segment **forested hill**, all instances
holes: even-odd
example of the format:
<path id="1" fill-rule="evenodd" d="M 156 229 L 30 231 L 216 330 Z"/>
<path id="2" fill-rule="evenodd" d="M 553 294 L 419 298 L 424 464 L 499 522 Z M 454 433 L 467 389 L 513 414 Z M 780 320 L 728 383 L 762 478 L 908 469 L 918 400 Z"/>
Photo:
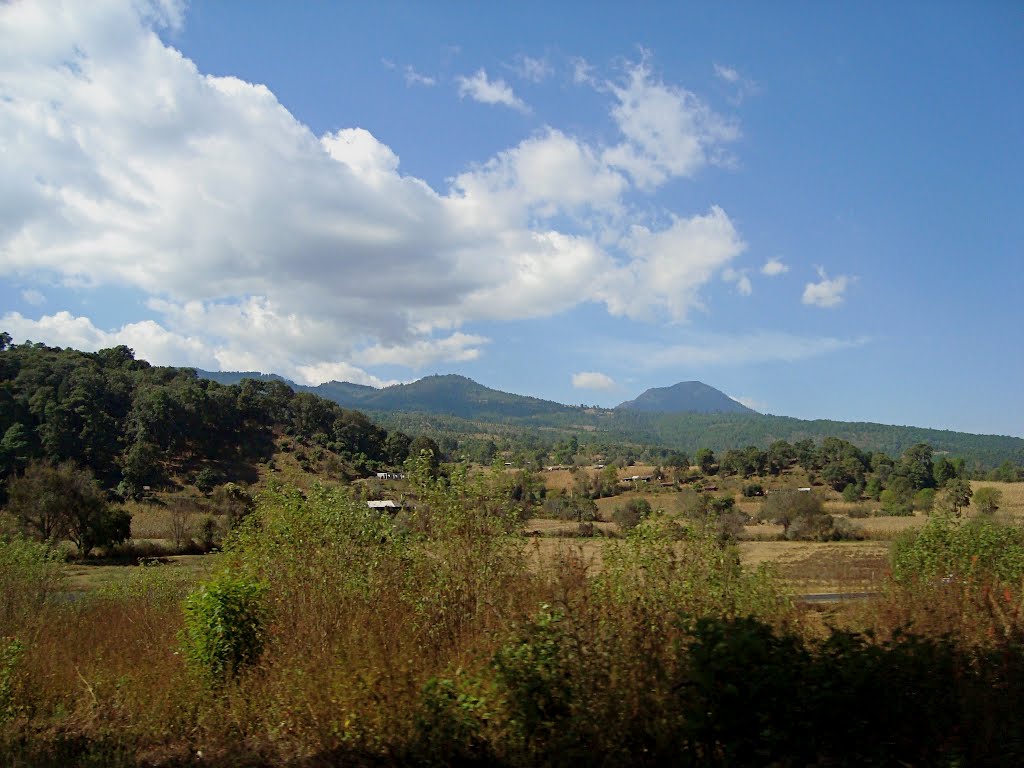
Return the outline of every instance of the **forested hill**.
<path id="1" fill-rule="evenodd" d="M 296 390 L 318 394 L 348 408 L 382 412 L 418 412 L 447 415 L 477 420 L 526 418 L 548 415 L 569 415 L 580 409 L 547 400 L 504 392 L 486 387 L 464 376 L 451 374 L 428 376 L 409 384 L 401 384 L 380 389 L 346 382 L 331 381 L 317 386 L 305 386 L 286 382 Z M 284 380 L 270 374 L 234 373 L 211 373 L 200 371 L 200 375 L 225 383 L 234 383 L 248 377 L 257 377 L 263 380 Z"/>
<path id="2" fill-rule="evenodd" d="M 646 412 L 675 413 L 740 413 L 753 414 L 757 412 L 729 397 L 719 390 L 698 381 L 677 382 L 674 386 L 649 389 L 636 398 L 618 405 L 616 409 Z"/>
<path id="3" fill-rule="evenodd" d="M 937 453 L 964 458 L 970 466 L 989 469 L 1008 461 L 1017 466 L 1024 466 L 1024 439 L 1007 436 L 983 435 L 909 426 L 900 426 L 866 422 L 847 422 L 827 420 L 803 420 L 790 417 L 754 414 L 659 414 L 616 410 L 603 426 L 611 439 L 628 437 L 639 442 L 692 452 L 703 446 L 719 451 L 752 445 L 765 448 L 778 439 L 792 442 L 809 439 L 819 443 L 828 436 L 845 440 L 866 451 L 880 451 L 896 457 L 916 444 L 926 443 Z"/>
<path id="4" fill-rule="evenodd" d="M 336 457 L 333 464 L 339 474 L 362 475 L 377 466 L 404 460 L 410 441 L 405 435 L 391 435 L 360 412 L 345 409 L 328 400 L 309 393 L 296 393 L 282 381 L 249 379 L 229 386 L 199 377 L 194 369 L 152 366 L 124 346 L 88 353 L 36 344 L 10 345 L 10 336 L 0 333 L 0 479 L 21 471 L 33 458 L 56 462 L 68 460 L 91 469 L 103 485 L 130 495 L 144 485 L 158 487 L 177 478 L 190 478 L 203 469 L 214 471 L 224 480 L 245 480 L 255 474 L 254 463 L 272 457 L 275 435 L 287 434 L 319 455 Z"/>
<path id="5" fill-rule="evenodd" d="M 736 403 L 741 412 L 671 413 L 633 409 L 622 406 L 615 409 L 584 408 L 493 390 L 461 375 L 431 376 L 412 383 L 379 389 L 350 383 L 330 382 L 313 388 L 290 384 L 298 390 L 319 394 L 345 407 L 362 409 L 381 423 L 408 430 L 413 423 L 436 434 L 446 434 L 456 441 L 469 435 L 500 434 L 515 442 L 550 443 L 577 433 L 581 441 L 650 446 L 693 453 L 703 446 L 718 451 L 751 446 L 766 448 L 775 440 L 795 441 L 809 439 L 820 443 L 825 437 L 838 437 L 866 450 L 896 455 L 921 442 L 929 444 L 936 452 L 964 458 L 973 466 L 990 469 L 1006 461 L 1024 466 L 1024 439 L 875 423 L 808 420 L 759 414 Z M 200 373 L 230 384 L 251 376 L 267 381 L 285 381 L 267 374 Z M 666 411 L 679 406 L 681 400 L 660 396 L 678 388 L 678 384 L 643 400 L 657 400 Z M 726 394 L 702 384 L 695 389 L 705 395 L 704 404 L 713 403 L 705 389 L 727 400 Z M 428 420 L 415 415 L 430 415 Z"/>

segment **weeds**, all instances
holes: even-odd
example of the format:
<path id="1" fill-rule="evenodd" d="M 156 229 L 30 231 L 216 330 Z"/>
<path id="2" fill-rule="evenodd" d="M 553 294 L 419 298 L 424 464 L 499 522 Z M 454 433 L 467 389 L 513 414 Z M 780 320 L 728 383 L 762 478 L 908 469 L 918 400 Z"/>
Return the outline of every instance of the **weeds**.
<path id="1" fill-rule="evenodd" d="M 528 568 L 527 541 L 513 532 L 516 512 L 487 481 L 413 474 L 417 497 L 400 519 L 376 512 L 341 490 L 272 488 L 231 534 L 214 577 L 199 586 L 187 571 L 164 567 L 135 567 L 124 582 L 75 603 L 54 601 L 48 553 L 35 549 L 24 565 L 0 566 L 4 586 L 26 584 L 32 599 L 6 615 L 0 652 L 0 750 L 22 765 L 192 763 L 286 764 L 696 765 L 1020 764 L 1024 754 L 1019 712 L 1024 705 L 1024 603 L 1017 585 L 984 577 L 976 564 L 965 581 L 894 581 L 884 596 L 844 616 L 857 626 L 814 633 L 771 571 L 746 572 L 713 525 L 653 512 L 623 539 L 602 542 L 603 568 L 595 575 L 571 552 L 544 568 Z M 968 549 L 949 544 L 962 534 L 990 553 L 1012 541 L 960 525 L 932 538 L 970 564 Z M 212 684 L 196 686 L 195 669 Z M 1 563 L 21 562 L 10 550 Z"/>

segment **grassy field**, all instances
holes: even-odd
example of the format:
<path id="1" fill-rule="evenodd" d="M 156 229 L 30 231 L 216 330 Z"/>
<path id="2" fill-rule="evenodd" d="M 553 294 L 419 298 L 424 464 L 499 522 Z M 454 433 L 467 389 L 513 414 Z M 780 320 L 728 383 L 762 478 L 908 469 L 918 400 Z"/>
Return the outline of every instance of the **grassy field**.
<path id="1" fill-rule="evenodd" d="M 1024 483 L 1009 483 L 989 481 L 971 481 L 972 491 L 976 492 L 983 487 L 991 487 L 997 489 L 1001 494 L 1002 498 L 998 514 L 1003 516 L 1017 518 L 1024 518 Z"/>
<path id="2" fill-rule="evenodd" d="M 176 555 L 159 558 L 155 558 L 147 564 L 143 565 L 93 563 L 71 563 L 64 567 L 66 590 L 72 592 L 92 592 L 116 589 L 127 585 L 137 574 L 139 569 L 157 569 L 169 578 L 179 582 L 197 582 L 212 571 L 217 561 L 217 554 L 209 555 Z"/>

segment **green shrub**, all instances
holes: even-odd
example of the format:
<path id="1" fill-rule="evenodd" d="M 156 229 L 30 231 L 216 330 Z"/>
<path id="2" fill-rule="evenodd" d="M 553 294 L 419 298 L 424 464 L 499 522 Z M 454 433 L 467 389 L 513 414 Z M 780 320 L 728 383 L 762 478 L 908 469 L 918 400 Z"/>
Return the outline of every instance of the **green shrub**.
<path id="1" fill-rule="evenodd" d="M 911 516 L 913 513 L 913 497 L 892 489 L 886 489 L 880 493 L 881 511 L 885 516 Z"/>
<path id="2" fill-rule="evenodd" d="M 833 538 L 833 518 L 824 511 L 823 501 L 820 495 L 814 492 L 785 490 L 773 492 L 765 500 L 759 514 L 761 518 L 783 526 L 785 538 L 801 540 L 829 540 Z"/>
<path id="3" fill-rule="evenodd" d="M 0 725 L 15 715 L 17 708 L 17 703 L 15 679 L 16 669 L 24 651 L 24 644 L 16 638 L 0 638 Z"/>
<path id="4" fill-rule="evenodd" d="M 650 504 L 645 499 L 639 498 L 634 498 L 629 500 L 626 504 L 615 508 L 612 517 L 613 521 L 618 525 L 621 530 L 626 531 L 633 529 L 644 519 L 650 515 L 652 510 Z"/>
<path id="5" fill-rule="evenodd" d="M 263 649 L 266 612 L 264 605 L 266 585 L 225 572 L 202 585 L 184 601 L 185 627 L 182 638 L 186 658 L 193 669 L 210 684 L 215 687 L 238 675 L 241 670 L 257 661 Z"/>
<path id="6" fill-rule="evenodd" d="M 530 751 L 537 751 L 554 736 L 561 721 L 570 714 L 573 691 L 571 671 L 566 662 L 566 639 L 562 629 L 563 613 L 544 604 L 532 622 L 527 625 L 516 638 L 501 648 L 495 656 L 493 664 L 500 690 L 504 693 L 512 727 L 518 739 Z"/>
<path id="7" fill-rule="evenodd" d="M 28 624 L 34 624 L 40 609 L 61 587 L 63 582 L 62 553 L 42 543 L 19 537 L 8 539 L 0 537 L 0 636 L 23 632 Z"/>
<path id="8" fill-rule="evenodd" d="M 220 473 L 211 467 L 206 467 L 198 472 L 193 483 L 198 490 L 205 494 L 210 493 L 223 479 Z"/>
<path id="9" fill-rule="evenodd" d="M 417 764 L 444 765 L 493 762 L 490 746 L 485 733 L 488 723 L 494 716 L 489 698 L 482 690 L 483 686 L 476 678 L 465 679 L 460 675 L 454 679 L 431 677 L 421 689 L 418 710 L 414 720 L 414 742 L 413 749 Z"/>
<path id="10" fill-rule="evenodd" d="M 131 516 L 124 508 L 111 506 L 89 469 L 78 469 L 71 461 L 54 466 L 41 462 L 32 462 L 23 476 L 12 478 L 9 482 L 8 511 L 17 518 L 25 532 L 41 541 L 52 543 L 67 539 L 74 543 L 82 557 L 87 557 L 94 548 L 123 543 L 130 535 Z"/>
<path id="11" fill-rule="evenodd" d="M 900 583 L 916 580 L 935 581 L 942 579 L 963 580 L 969 579 L 994 580 L 1006 583 L 1019 583 L 1024 576 L 1024 530 L 992 519 L 957 520 L 947 514 L 936 516 L 917 532 L 910 532 L 894 542 L 891 556 L 894 576 Z"/>
<path id="12" fill-rule="evenodd" d="M 971 503 L 981 515 L 992 515 L 997 511 L 1002 500 L 1002 493 L 999 489 L 988 486 L 984 486 L 979 488 L 974 494 Z"/>

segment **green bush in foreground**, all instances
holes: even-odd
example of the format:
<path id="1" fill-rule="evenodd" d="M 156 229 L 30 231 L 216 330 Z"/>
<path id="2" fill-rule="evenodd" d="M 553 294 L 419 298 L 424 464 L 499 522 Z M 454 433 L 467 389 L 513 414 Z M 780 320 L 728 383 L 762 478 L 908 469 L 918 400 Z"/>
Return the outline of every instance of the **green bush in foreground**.
<path id="1" fill-rule="evenodd" d="M 934 516 L 920 531 L 908 533 L 894 542 L 891 555 L 894 578 L 899 582 L 950 580 L 994 580 L 1005 583 L 1019 583 L 1024 576 L 1024 529 L 988 518 L 963 521 L 946 514 Z"/>
<path id="2" fill-rule="evenodd" d="M 244 668 L 257 661 L 263 650 L 265 617 L 264 598 L 267 590 L 265 585 L 230 574 L 224 573 L 205 583 L 187 597 L 184 603 L 185 621 L 183 640 L 186 658 L 195 671 L 214 687 L 234 677 Z"/>
<path id="3" fill-rule="evenodd" d="M 0 637 L 20 631 L 25 632 L 29 625 L 35 626 L 39 610 L 60 588 L 63 582 L 62 553 L 43 543 L 36 542 L 19 536 L 10 539 L 0 538 Z"/>

